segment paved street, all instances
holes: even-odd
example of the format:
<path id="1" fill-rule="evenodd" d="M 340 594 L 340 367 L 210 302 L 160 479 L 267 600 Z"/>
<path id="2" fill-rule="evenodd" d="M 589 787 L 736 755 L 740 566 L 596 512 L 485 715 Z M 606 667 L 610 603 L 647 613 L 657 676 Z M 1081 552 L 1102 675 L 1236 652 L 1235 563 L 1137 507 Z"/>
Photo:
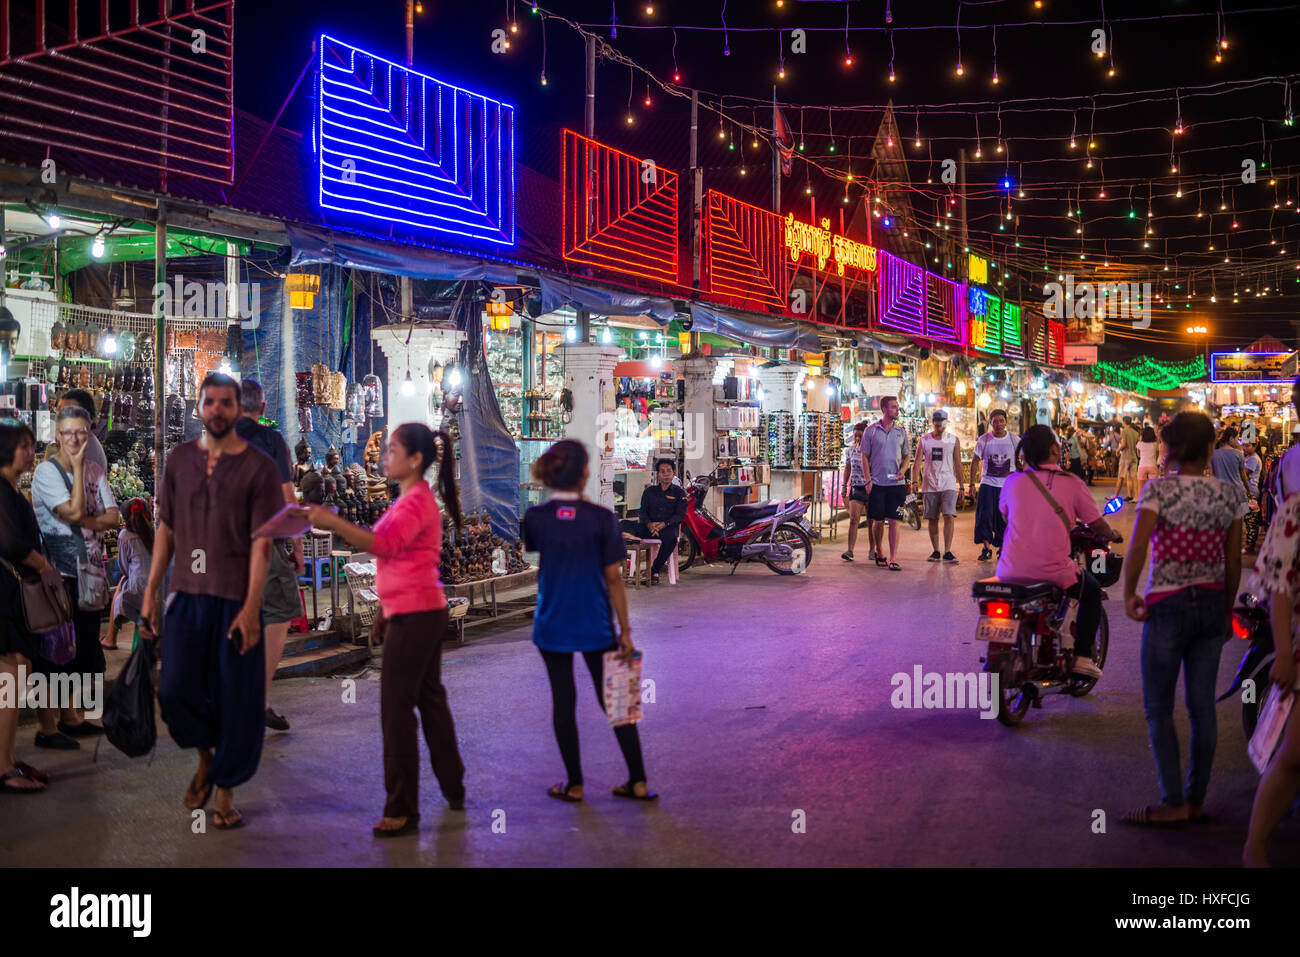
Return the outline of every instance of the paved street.
<path id="1" fill-rule="evenodd" d="M 1110 590 L 1111 653 L 1100 687 L 1088 698 L 1052 697 L 1014 730 L 968 712 L 894 710 L 889 677 L 898 672 L 980 670 L 968 584 L 993 568 L 975 562 L 970 510 L 958 518 L 958 567 L 927 564 L 927 534 L 903 529 L 902 573 L 867 566 L 863 541 L 854 566 L 839 560 L 840 544 L 818 546 L 809 574 L 782 579 L 760 566 L 691 570 L 678 586 L 631 592 L 633 634 L 656 692 L 641 729 L 650 782 L 662 795 L 654 807 L 615 800 L 607 790 L 625 778 L 616 745 L 586 683 L 578 706 L 589 801 L 576 807 L 545 798 L 544 789 L 564 776 L 551 729 L 545 672 L 525 625 L 446 650 L 445 679 L 468 772 L 469 808 L 464 814 L 446 810 L 426 765 L 422 784 L 423 830 L 418 837 L 380 842 L 369 834 L 382 806 L 377 672 L 356 683 L 356 704 L 343 704 L 340 678 L 276 682 L 273 704 L 294 723 L 291 733 L 268 735 L 260 772 L 237 796 L 249 824 L 238 832 L 193 834 L 181 799 L 194 762 L 163 735 L 155 758 L 130 760 L 106 745 L 99 754 L 38 752 L 23 728 L 19 756 L 55 773 L 43 797 L 6 797 L 0 821 L 0 858 L 9 866 L 705 865 L 1002 865 L 1235 866 L 1257 778 L 1246 756 L 1238 709 L 1220 705 L 1220 741 L 1208 807 L 1214 824 L 1186 832 L 1137 831 L 1117 823 L 1122 811 L 1158 800 L 1141 708 L 1137 625 L 1122 616 L 1119 587 Z M 1300 862 L 1300 826 L 1288 819 L 1272 848 L 1278 863 Z M 1232 674 L 1244 644 L 1234 640 L 1222 656 L 1221 686 Z M 1106 812 L 1106 834 L 1092 833 L 1095 808 Z M 1119 519 L 1126 539 L 1133 523 L 1131 505 Z M 796 810 L 806 814 L 806 833 L 793 833 Z M 1187 722 L 1180 711 L 1178 727 L 1186 748 Z"/>

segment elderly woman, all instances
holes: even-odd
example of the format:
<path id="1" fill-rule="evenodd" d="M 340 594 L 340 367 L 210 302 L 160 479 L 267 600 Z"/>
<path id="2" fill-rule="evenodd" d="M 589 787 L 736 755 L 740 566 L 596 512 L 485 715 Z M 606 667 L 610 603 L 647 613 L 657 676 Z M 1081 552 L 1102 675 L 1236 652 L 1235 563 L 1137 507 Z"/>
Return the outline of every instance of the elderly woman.
<path id="1" fill-rule="evenodd" d="M 85 460 L 92 425 L 89 414 L 82 407 L 74 405 L 59 409 L 55 424 L 56 452 L 38 466 L 33 476 L 32 501 L 50 560 L 62 574 L 74 608 L 76 652 L 72 659 L 60 665 L 37 657 L 34 668 L 47 674 L 102 675 L 106 665 L 100 641 L 100 625 L 103 606 L 87 608 L 78 589 L 78 562 L 104 569 L 102 533 L 119 525 L 118 509 L 103 469 Z M 79 749 L 78 737 L 101 734 L 103 729 L 84 721 L 71 700 L 57 707 L 38 710 L 39 729 L 35 742 L 38 747 L 61 749 Z"/>

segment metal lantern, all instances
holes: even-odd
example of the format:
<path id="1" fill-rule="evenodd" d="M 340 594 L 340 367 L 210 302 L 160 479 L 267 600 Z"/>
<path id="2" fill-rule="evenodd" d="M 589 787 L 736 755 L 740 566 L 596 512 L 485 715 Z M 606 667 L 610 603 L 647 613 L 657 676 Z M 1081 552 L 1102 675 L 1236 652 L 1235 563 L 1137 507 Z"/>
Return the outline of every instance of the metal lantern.
<path id="1" fill-rule="evenodd" d="M 307 273 L 291 273 L 286 278 L 286 290 L 289 292 L 290 309 L 314 309 L 315 298 L 320 288 L 320 276 Z"/>

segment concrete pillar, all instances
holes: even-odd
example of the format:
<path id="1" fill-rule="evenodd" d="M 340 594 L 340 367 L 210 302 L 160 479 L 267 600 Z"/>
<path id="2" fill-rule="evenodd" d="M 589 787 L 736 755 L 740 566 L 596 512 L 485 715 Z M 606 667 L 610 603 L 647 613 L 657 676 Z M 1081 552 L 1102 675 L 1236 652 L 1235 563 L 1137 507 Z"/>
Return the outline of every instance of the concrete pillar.
<path id="1" fill-rule="evenodd" d="M 586 343 L 573 343 L 557 347 L 564 357 L 565 385 L 572 397 L 572 412 L 564 437 L 582 442 L 587 448 L 591 460 L 589 480 L 583 491 L 587 499 L 610 509 L 614 508 L 613 474 L 615 388 L 613 371 L 621 353 L 618 347 Z"/>
<path id="2" fill-rule="evenodd" d="M 461 343 L 466 337 L 460 330 L 439 328 L 412 328 L 404 325 L 386 325 L 373 328 L 372 337 L 387 359 L 388 379 L 386 386 L 386 422 L 389 430 L 406 422 L 418 422 L 435 429 L 441 426 L 441 416 L 430 413 L 428 403 L 431 382 L 428 374 L 431 359 L 444 364 L 456 361 Z M 415 391 L 409 396 L 402 395 L 402 385 L 407 376 L 408 364 Z M 405 344 L 410 333 L 410 345 Z"/>
<path id="3" fill-rule="evenodd" d="M 715 439 L 716 433 L 714 411 L 716 403 L 713 381 L 717 361 L 710 357 L 692 353 L 690 357 L 677 360 L 676 367 L 684 382 L 683 429 L 684 468 L 693 477 L 714 472 L 717 464 Z"/>

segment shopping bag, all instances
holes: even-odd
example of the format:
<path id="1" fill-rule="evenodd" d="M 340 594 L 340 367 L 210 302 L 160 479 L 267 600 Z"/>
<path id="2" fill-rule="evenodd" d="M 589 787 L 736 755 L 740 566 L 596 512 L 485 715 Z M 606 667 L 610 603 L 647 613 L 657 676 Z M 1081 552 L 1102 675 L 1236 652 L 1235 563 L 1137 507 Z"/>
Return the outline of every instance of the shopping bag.
<path id="1" fill-rule="evenodd" d="M 76 654 L 76 636 L 73 621 L 67 621 L 41 635 L 41 656 L 51 663 L 57 666 L 62 666 L 73 660 Z"/>
<path id="2" fill-rule="evenodd" d="M 136 644 L 125 666 L 106 698 L 102 723 L 107 738 L 112 744 L 129 757 L 143 756 L 153 750 L 156 740 L 153 674 L 156 657 L 155 641 L 142 638 Z"/>
<path id="3" fill-rule="evenodd" d="M 603 672 L 604 680 L 603 693 L 604 705 L 610 726 L 615 727 L 641 721 L 641 689 L 642 657 L 641 652 L 635 652 L 629 662 L 625 662 L 618 657 L 619 653 L 611 650 L 603 655 Z"/>
<path id="4" fill-rule="evenodd" d="M 1295 695 L 1291 689 L 1282 689 L 1278 684 L 1271 684 L 1260 710 L 1255 730 L 1248 744 L 1248 754 L 1259 772 L 1263 773 L 1272 757 L 1282 738 L 1286 724 L 1295 700 Z"/>

